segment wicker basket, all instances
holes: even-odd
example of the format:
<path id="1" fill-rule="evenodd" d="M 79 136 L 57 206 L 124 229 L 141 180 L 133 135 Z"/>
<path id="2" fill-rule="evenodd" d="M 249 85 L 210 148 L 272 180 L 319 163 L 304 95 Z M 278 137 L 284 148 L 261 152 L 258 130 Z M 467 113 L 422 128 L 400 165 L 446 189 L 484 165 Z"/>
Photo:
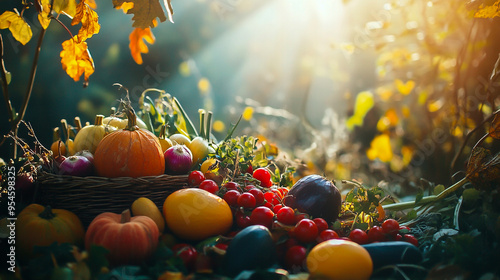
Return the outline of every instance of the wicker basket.
<path id="1" fill-rule="evenodd" d="M 130 207 L 134 200 L 140 197 L 146 197 L 150 199 L 161 209 L 163 203 L 168 195 L 177 190 L 187 186 L 187 175 L 172 176 L 168 175 L 152 176 L 136 178 L 123 177 L 117 178 L 93 177 L 79 177 L 53 174 L 41 171 L 36 178 L 39 184 L 35 202 L 45 205 L 49 205 L 53 208 L 65 209 L 74 212 L 80 219 L 86 228 L 99 213 L 106 212 L 120 213 L 124 210 Z"/>

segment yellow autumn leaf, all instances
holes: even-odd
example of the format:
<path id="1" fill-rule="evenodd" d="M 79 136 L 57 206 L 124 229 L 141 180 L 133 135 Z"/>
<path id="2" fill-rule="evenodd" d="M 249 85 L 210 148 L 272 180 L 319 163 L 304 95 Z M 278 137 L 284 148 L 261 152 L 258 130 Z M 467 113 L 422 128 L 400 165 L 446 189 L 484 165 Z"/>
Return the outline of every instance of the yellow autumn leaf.
<path id="1" fill-rule="evenodd" d="M 148 48 L 144 41 L 150 44 L 154 44 L 155 38 L 150 28 L 143 29 L 139 28 L 135 28 L 132 32 L 129 37 L 130 42 L 129 47 L 133 58 L 137 64 L 142 64 L 143 60 L 141 54 L 150 52 Z"/>
<path id="2" fill-rule="evenodd" d="M 497 0 L 497 1 L 490 5 L 481 4 L 476 12 L 475 11 L 474 17 L 477 18 L 489 18 L 500 17 L 500 0 Z"/>
<path id="3" fill-rule="evenodd" d="M 200 92 L 202 95 L 206 95 L 209 92 L 210 88 L 210 83 L 208 79 L 204 77 L 198 81 L 198 88 Z"/>
<path id="4" fill-rule="evenodd" d="M 438 99 L 438 100 L 433 101 L 428 104 L 428 111 L 432 113 L 433 112 L 435 112 L 442 108 L 443 104 L 444 106 L 444 101 L 442 99 Z"/>
<path id="5" fill-rule="evenodd" d="M 8 29 L 12 34 L 14 38 L 22 44 L 25 45 L 29 42 L 32 37 L 32 31 L 30 26 L 18 13 L 10 11 L 5 11 L 0 17 L 0 29 Z"/>
<path id="6" fill-rule="evenodd" d="M 132 2 L 124 2 L 119 5 L 115 6 L 115 9 L 122 9 L 125 14 L 127 14 L 129 10 L 133 8 L 134 7 L 134 3 Z"/>
<path id="7" fill-rule="evenodd" d="M 356 126 L 361 126 L 366 115 L 374 105 L 374 101 L 373 94 L 368 91 L 363 91 L 358 94 L 356 98 L 354 110 L 354 114 L 348 119 L 346 125 L 349 130 L 351 130 Z"/>
<path id="8" fill-rule="evenodd" d="M 38 15 L 38 19 L 42 27 L 42 28 L 47 29 L 49 25 L 51 20 L 50 17 L 50 13 L 51 9 L 50 4 L 50 0 L 39 0 L 39 4 L 40 4 L 42 10 Z"/>
<path id="9" fill-rule="evenodd" d="M 81 23 L 82 25 L 78 33 L 78 41 L 84 41 L 100 31 L 100 25 L 98 22 L 98 16 L 96 12 L 92 10 L 85 0 L 83 0 L 78 4 L 75 15 L 70 25 L 76 25 Z"/>
<path id="10" fill-rule="evenodd" d="M 401 94 L 406 95 L 410 94 L 413 89 L 414 89 L 415 85 L 415 81 L 411 80 L 410 80 L 405 83 L 401 80 L 400 79 L 396 79 L 395 82 L 396 87 Z"/>
<path id="11" fill-rule="evenodd" d="M 83 73 L 85 82 L 88 82 L 89 76 L 92 75 L 95 69 L 93 61 L 85 41 L 79 42 L 76 34 L 73 38 L 65 41 L 62 44 L 63 49 L 60 54 L 62 67 L 70 77 L 74 79 L 74 81 L 78 81 Z"/>
<path id="12" fill-rule="evenodd" d="M 89 6 L 91 8 L 95 10 L 97 8 L 97 4 L 96 4 L 95 0 L 86 0 L 86 2 Z"/>
<path id="13" fill-rule="evenodd" d="M 389 136 L 386 134 L 382 134 L 377 136 L 371 141 L 370 147 L 367 151 L 367 156 L 370 160 L 374 160 L 378 158 L 380 161 L 385 162 L 389 162 L 393 159 L 393 154 Z"/>
<path id="14" fill-rule="evenodd" d="M 253 116 L 254 108 L 249 106 L 247 106 L 244 110 L 242 114 L 242 118 L 247 121 L 251 120 Z"/>
<path id="15" fill-rule="evenodd" d="M 53 3 L 53 11 L 54 11 L 59 14 L 64 12 L 66 14 L 71 18 L 75 16 L 76 12 L 76 1 L 74 0 L 54 0 Z"/>
<path id="16" fill-rule="evenodd" d="M 408 146 L 403 146 L 401 149 L 401 153 L 404 166 L 408 166 L 411 162 L 412 158 L 413 158 L 414 150 L 412 147 Z"/>

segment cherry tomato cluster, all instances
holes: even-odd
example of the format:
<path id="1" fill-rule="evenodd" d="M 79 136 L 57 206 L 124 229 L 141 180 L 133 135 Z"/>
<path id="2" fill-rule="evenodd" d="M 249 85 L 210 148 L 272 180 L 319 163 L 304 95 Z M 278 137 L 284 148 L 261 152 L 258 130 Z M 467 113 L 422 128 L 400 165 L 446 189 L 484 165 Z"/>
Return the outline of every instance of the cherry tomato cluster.
<path id="1" fill-rule="evenodd" d="M 411 230 L 406 226 L 401 226 L 396 220 L 392 219 L 387 219 L 379 226 L 374 226 L 367 232 L 359 229 L 355 229 L 351 231 L 349 235 L 349 239 L 359 244 L 365 244 L 377 242 L 392 241 L 405 241 L 410 243 L 418 247 L 418 241 L 411 233 L 410 235 Z"/>

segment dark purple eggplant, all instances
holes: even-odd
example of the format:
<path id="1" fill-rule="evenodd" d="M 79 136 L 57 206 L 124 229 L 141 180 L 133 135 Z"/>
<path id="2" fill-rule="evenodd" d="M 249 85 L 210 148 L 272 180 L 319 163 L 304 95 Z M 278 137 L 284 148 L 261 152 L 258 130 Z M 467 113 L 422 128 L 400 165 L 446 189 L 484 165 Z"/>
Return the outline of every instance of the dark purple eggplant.
<path id="1" fill-rule="evenodd" d="M 330 224 L 336 220 L 341 210 L 341 194 L 333 182 L 319 175 L 308 175 L 297 181 L 284 198 L 284 204 L 301 212 L 306 213 L 315 218 L 322 218 Z"/>

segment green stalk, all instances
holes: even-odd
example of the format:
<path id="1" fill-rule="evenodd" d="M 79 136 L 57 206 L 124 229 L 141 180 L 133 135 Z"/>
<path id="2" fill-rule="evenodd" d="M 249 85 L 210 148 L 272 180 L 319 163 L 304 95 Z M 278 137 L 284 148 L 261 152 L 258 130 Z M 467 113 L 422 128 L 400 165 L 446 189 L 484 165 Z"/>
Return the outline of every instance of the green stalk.
<path id="1" fill-rule="evenodd" d="M 210 111 L 208 111 L 208 115 L 207 120 L 205 132 L 206 134 L 206 139 L 209 143 L 210 142 L 210 138 L 212 125 L 212 119 L 213 113 Z"/>
<path id="2" fill-rule="evenodd" d="M 205 110 L 201 109 L 198 110 L 198 111 L 200 115 L 200 134 L 199 132 L 200 137 L 204 138 L 204 139 L 206 138 L 205 127 L 205 114 L 206 114 Z"/>
<path id="3" fill-rule="evenodd" d="M 383 205 L 383 210 L 396 211 L 400 211 L 428 204 L 433 202 L 438 201 L 443 199 L 463 186 L 469 180 L 466 178 L 464 178 L 459 181 L 453 185 L 443 191 L 437 195 L 433 195 L 424 197 L 417 203 L 413 202 L 415 201 L 396 203 L 387 205 Z"/>
<path id="4" fill-rule="evenodd" d="M 186 123 L 187 134 L 188 133 L 190 135 L 198 136 L 198 134 L 193 124 L 181 105 L 179 101 L 174 97 L 172 98 L 174 102 L 174 103 L 178 109 L 184 119 Z"/>

